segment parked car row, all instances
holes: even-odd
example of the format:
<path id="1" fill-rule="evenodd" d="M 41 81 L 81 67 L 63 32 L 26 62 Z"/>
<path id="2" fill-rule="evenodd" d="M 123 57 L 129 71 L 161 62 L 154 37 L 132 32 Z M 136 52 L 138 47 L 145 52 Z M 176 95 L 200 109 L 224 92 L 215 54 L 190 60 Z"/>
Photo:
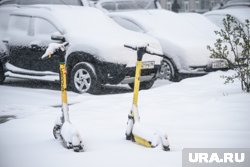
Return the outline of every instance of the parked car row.
<path id="1" fill-rule="evenodd" d="M 94 8 L 72 7 L 61 5 L 37 5 L 33 6 L 27 6 L 19 7 L 11 6 L 1 7 L 0 12 L 0 17 L 6 20 L 1 22 L 1 40 L 8 48 L 8 60 L 2 61 L 1 67 L 4 65 L 5 72 L 5 76 L 10 77 L 27 78 L 31 79 L 48 80 L 54 81 L 59 79 L 58 70 L 59 60 L 55 58 L 43 61 L 40 58 L 48 46 L 48 44 L 52 42 L 51 35 L 59 35 L 64 36 L 66 40 L 70 43 L 68 51 L 66 56 L 68 76 L 70 85 L 73 90 L 81 93 L 86 92 L 95 93 L 101 85 L 108 84 L 115 84 L 124 83 L 129 84 L 133 83 L 133 78 L 135 69 L 136 57 L 136 53 L 125 48 L 123 44 L 138 43 L 149 43 L 150 46 L 161 51 L 161 47 L 159 42 L 153 38 L 142 34 L 129 31 L 121 27 L 99 10 Z M 146 66 L 142 71 L 142 88 L 150 88 L 156 79 L 157 73 L 160 68 L 161 58 L 149 55 L 145 55 L 143 60 L 144 64 L 151 64 L 151 66 Z"/>
<path id="2" fill-rule="evenodd" d="M 28 0 L 2 0 L 0 8 L 0 29 L 0 83 L 3 83 L 5 77 L 12 77 L 53 81 L 59 81 L 58 66 L 58 57 L 43 61 L 39 59 L 51 41 L 51 36 L 63 38 L 70 43 L 69 48 L 66 55 L 68 82 L 73 91 L 81 93 L 86 92 L 93 93 L 97 93 L 102 85 L 109 84 L 129 84 L 132 88 L 135 69 L 136 53 L 125 48 L 123 44 L 133 44 L 148 43 L 153 48 L 163 52 L 166 57 L 165 59 L 149 55 L 145 55 L 143 60 L 144 68 L 142 71 L 141 84 L 142 89 L 150 89 L 158 77 L 176 81 L 186 76 L 203 75 L 210 71 L 227 68 L 226 61 L 209 58 L 210 52 L 205 48 L 215 42 L 215 37 L 213 31 L 220 28 L 201 15 L 195 14 L 178 14 L 168 11 L 162 9 L 157 1 L 153 0 L 101 0 L 97 2 L 82 0 L 51 0 L 40 0 L 36 1 Z M 97 8 L 87 7 L 89 6 L 94 6 Z"/>

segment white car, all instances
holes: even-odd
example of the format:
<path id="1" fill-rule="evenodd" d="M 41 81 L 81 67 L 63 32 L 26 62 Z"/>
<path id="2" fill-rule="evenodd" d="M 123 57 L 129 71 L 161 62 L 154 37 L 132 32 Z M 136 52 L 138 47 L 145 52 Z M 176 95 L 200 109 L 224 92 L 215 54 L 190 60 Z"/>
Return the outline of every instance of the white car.
<path id="1" fill-rule="evenodd" d="M 235 19 L 241 23 L 244 23 L 246 19 L 250 20 L 250 7 L 244 6 L 232 6 L 224 9 L 216 10 L 205 13 L 204 16 L 205 16 L 214 23 L 220 27 L 223 28 L 223 19 L 226 18 L 226 15 L 230 15 L 234 17 Z"/>
<path id="2" fill-rule="evenodd" d="M 218 30 L 218 27 L 212 23 L 203 16 L 198 14 L 187 15 L 179 14 L 170 11 L 157 9 L 159 10 L 143 10 L 125 11 L 109 13 L 109 16 L 122 26 L 130 30 L 147 34 L 159 40 L 163 49 L 164 54 L 167 58 L 163 60 L 164 64 L 162 66 L 161 73 L 165 79 L 177 81 L 184 77 L 196 75 L 201 75 L 205 74 L 209 71 L 221 69 L 226 69 L 226 62 L 222 60 L 210 59 L 210 53 L 207 49 L 207 45 L 212 45 L 215 41 L 214 30 Z"/>
<path id="3" fill-rule="evenodd" d="M 0 39 L 9 49 L 7 57 L 9 59 L 0 62 L 0 66 L 4 68 L 4 72 L 0 70 L 1 74 L 7 77 L 12 77 L 43 80 L 54 81 L 59 80 L 59 59 L 55 57 L 47 60 L 41 60 L 40 58 L 44 53 L 49 44 L 56 41 L 51 40 L 51 36 L 57 36 L 65 39 L 70 44 L 66 54 L 68 81 L 72 90 L 80 93 L 87 92 L 93 93 L 98 92 L 101 85 L 108 84 L 133 84 L 137 56 L 136 52 L 124 47 L 124 45 L 147 43 L 156 50 L 162 52 L 160 43 L 152 37 L 139 33 L 132 32 L 123 28 L 116 23 L 102 12 L 96 8 L 59 5 L 49 5 L 19 6 L 5 5 L 0 7 L 0 18 L 3 19 L 0 23 Z M 162 58 L 146 54 L 143 59 L 145 69 L 142 70 L 142 88 L 147 89 L 151 87 L 156 79 L 161 64 Z"/>

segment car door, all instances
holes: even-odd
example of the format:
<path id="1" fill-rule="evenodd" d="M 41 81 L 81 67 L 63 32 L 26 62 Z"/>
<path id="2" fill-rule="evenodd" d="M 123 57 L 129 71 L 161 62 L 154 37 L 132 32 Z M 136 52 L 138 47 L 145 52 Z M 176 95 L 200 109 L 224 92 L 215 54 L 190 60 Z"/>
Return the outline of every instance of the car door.
<path id="1" fill-rule="evenodd" d="M 13 71 L 17 71 L 17 69 L 29 69 L 30 66 L 30 62 L 28 58 L 31 55 L 29 43 L 30 43 L 32 39 L 31 38 L 30 29 L 31 17 L 27 16 L 15 15 L 11 15 L 8 28 L 6 38 L 5 36 L 4 41 L 7 45 L 9 49 L 9 63 L 18 68 L 12 69 Z"/>
<path id="2" fill-rule="evenodd" d="M 50 59 L 44 60 L 40 60 L 41 56 L 45 53 L 46 48 L 48 47 L 49 43 L 56 42 L 51 40 L 51 35 L 56 32 L 58 32 L 54 25 L 47 20 L 43 18 L 27 16 L 19 16 L 11 16 L 8 33 L 8 37 L 9 55 L 9 63 L 19 68 L 18 72 L 20 72 L 20 69 L 24 69 L 27 71 L 22 71 L 22 73 L 30 73 L 26 70 L 32 70 L 34 75 L 34 71 L 41 72 L 59 72 L 59 57 L 54 57 Z M 41 75 L 41 73 L 38 74 Z"/>
<path id="3" fill-rule="evenodd" d="M 57 29 L 53 24 L 53 23 L 48 20 L 45 18 L 37 17 L 33 17 L 31 23 L 32 35 L 30 43 L 30 52 L 32 53 L 32 57 L 29 58 L 31 63 L 30 69 L 38 71 L 46 71 L 59 72 L 59 57 L 55 56 L 49 59 L 42 60 L 40 59 L 41 57 L 45 52 L 47 48 L 50 43 L 54 43 L 56 41 L 52 41 L 51 38 L 52 34 L 59 33 L 60 35 L 60 33 Z"/>

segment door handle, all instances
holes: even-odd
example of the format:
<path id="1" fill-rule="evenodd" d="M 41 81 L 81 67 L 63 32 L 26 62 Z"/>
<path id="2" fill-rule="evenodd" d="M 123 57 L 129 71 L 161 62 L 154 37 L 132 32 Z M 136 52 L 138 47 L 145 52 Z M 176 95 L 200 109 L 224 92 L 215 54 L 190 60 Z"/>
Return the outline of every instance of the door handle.
<path id="1" fill-rule="evenodd" d="M 41 47 L 36 44 L 31 44 L 30 47 L 32 50 L 37 51 L 41 50 Z"/>
<path id="2" fill-rule="evenodd" d="M 3 39 L 2 42 L 6 44 L 10 43 L 9 42 L 7 39 Z"/>

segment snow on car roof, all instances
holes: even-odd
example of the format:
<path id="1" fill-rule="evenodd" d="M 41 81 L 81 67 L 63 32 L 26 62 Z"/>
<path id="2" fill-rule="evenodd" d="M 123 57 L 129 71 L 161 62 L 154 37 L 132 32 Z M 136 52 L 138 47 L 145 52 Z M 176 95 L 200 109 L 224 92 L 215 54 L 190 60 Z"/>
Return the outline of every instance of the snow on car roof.
<path id="1" fill-rule="evenodd" d="M 109 14 L 112 16 L 121 16 L 124 18 L 126 18 L 132 20 L 143 27 L 146 31 L 150 31 L 155 29 L 156 28 L 160 28 L 161 26 L 159 27 L 160 23 L 161 25 L 165 24 L 164 19 L 166 15 L 164 14 L 168 13 L 170 17 L 176 17 L 177 15 L 177 14 L 163 10 L 137 10 L 135 11 L 130 11 L 128 12 L 124 11 L 112 13 Z M 153 25 L 151 24 L 154 23 Z M 157 16 L 157 20 L 156 18 Z"/>
<path id="2" fill-rule="evenodd" d="M 192 16 L 186 15 L 185 18 L 182 14 L 177 14 L 173 12 L 165 10 L 137 10 L 139 11 L 121 12 L 117 12 L 109 14 L 113 17 L 117 16 L 130 20 L 134 22 L 145 29 L 148 33 L 158 34 L 174 41 L 178 42 L 178 39 L 182 41 L 186 39 L 190 39 L 190 37 L 194 37 L 193 38 L 197 37 L 197 39 L 202 37 L 206 38 L 207 34 L 204 34 L 204 31 L 211 33 L 217 28 L 215 25 L 209 22 L 206 22 L 206 18 L 205 20 L 204 17 L 200 17 L 196 16 L 196 24 L 194 24 L 189 20 L 192 20 Z M 202 26 L 197 26 L 200 24 L 205 24 L 204 23 L 206 24 L 203 28 L 202 32 L 201 30 Z"/>

